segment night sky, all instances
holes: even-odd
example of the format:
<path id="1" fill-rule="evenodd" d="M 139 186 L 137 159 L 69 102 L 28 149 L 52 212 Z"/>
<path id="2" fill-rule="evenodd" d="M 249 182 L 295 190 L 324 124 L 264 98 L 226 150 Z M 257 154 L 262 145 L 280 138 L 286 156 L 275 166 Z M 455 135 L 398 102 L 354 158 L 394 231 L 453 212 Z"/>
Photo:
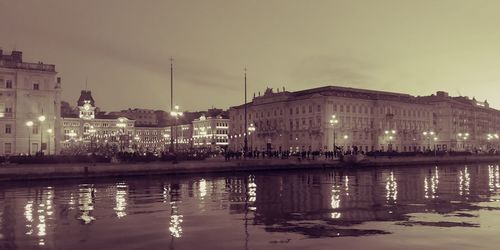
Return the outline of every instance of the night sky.
<path id="1" fill-rule="evenodd" d="M 170 57 L 174 58 L 175 102 L 184 110 L 202 110 L 212 107 L 225 108 L 243 103 L 243 68 L 248 68 L 249 97 L 267 87 L 282 88 L 293 91 L 328 85 L 336 85 L 408 93 L 414 95 L 427 95 L 439 90 L 446 90 L 452 95 L 464 95 L 481 100 L 487 99 L 493 107 L 500 108 L 500 100 L 497 96 L 500 89 L 500 1 L 419 0 L 371 1 L 294 1 L 290 0 L 276 1 L 165 1 L 83 0 L 79 1 L 55 0 L 0 0 L 0 46 L 9 53 L 14 48 L 22 50 L 26 61 L 53 63 L 63 80 L 63 99 L 74 105 L 81 89 L 85 88 L 86 77 L 98 106 L 107 111 L 134 108 L 168 109 L 170 102 Z"/>

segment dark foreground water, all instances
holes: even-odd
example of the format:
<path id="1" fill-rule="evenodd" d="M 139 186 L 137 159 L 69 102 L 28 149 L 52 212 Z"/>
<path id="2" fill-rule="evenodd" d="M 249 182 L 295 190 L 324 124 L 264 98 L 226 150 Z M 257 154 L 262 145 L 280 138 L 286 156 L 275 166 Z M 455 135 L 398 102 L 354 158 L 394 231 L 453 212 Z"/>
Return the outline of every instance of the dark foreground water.
<path id="1" fill-rule="evenodd" d="M 500 249 L 500 170 L 498 165 L 454 166 L 381 169 L 273 172 L 214 176 L 144 177 L 138 178 L 4 183 L 0 183 L 0 249 L 382 249 Z"/>

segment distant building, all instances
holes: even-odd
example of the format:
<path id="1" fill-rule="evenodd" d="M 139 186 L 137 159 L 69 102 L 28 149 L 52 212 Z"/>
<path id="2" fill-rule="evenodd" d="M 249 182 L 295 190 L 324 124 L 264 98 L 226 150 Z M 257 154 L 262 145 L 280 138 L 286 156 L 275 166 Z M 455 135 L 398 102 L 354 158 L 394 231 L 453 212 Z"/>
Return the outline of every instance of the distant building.
<path id="1" fill-rule="evenodd" d="M 56 78 L 57 73 L 55 69 L 55 65 L 47 64 L 40 62 L 36 63 L 24 62 L 21 51 L 14 51 L 10 54 L 5 54 L 0 48 L 0 155 L 34 154 L 41 151 L 46 154 L 53 154 L 59 152 L 59 134 L 53 131 L 60 131 L 60 106 L 61 84 L 60 78 Z M 42 115 L 46 120 L 39 119 Z M 27 124 L 31 125 L 29 128 Z"/>
<path id="2" fill-rule="evenodd" d="M 420 100 L 430 103 L 433 107 L 433 113 L 437 138 L 436 144 L 439 149 L 448 149 L 456 151 L 462 151 L 466 150 L 471 151 L 479 150 L 484 151 L 492 149 L 499 149 L 500 123 L 500 111 L 489 107 L 488 101 L 478 101 L 474 98 L 471 99 L 463 96 L 455 97 L 449 96 L 447 92 L 439 91 L 435 95 L 419 97 Z"/>
<path id="3" fill-rule="evenodd" d="M 90 91 L 83 89 L 77 103 L 78 114 L 64 114 L 62 118 L 61 143 L 66 149 L 74 145 L 83 145 L 92 148 L 101 145 L 115 145 L 122 150 L 125 150 L 134 147 L 133 140 L 135 130 L 134 121 L 125 117 L 116 116 L 102 113 L 97 111 L 94 100 Z"/>
<path id="4" fill-rule="evenodd" d="M 136 109 L 131 109 L 123 110 L 116 112 L 110 112 L 109 114 L 111 115 L 123 117 L 127 117 L 127 118 L 135 120 L 135 125 L 138 126 L 160 126 L 160 119 L 158 116 L 159 112 L 151 109 L 142 109 L 134 108 Z"/>
<path id="5" fill-rule="evenodd" d="M 202 115 L 200 118 L 196 119 L 192 122 L 193 132 L 192 139 L 193 137 L 193 146 L 196 148 L 204 148 L 212 150 L 219 150 L 226 149 L 229 143 L 229 137 L 228 139 L 230 121 L 228 117 L 223 117 L 222 115 L 218 115 L 214 117 Z"/>

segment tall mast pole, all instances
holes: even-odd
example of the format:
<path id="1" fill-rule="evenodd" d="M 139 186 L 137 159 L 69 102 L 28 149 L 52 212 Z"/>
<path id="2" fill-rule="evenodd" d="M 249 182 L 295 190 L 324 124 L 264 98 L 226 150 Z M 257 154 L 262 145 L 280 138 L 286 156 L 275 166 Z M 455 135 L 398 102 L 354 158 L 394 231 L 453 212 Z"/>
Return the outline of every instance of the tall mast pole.
<path id="1" fill-rule="evenodd" d="M 175 111 L 174 110 L 173 103 L 173 63 L 174 59 L 172 58 L 170 58 L 171 64 L 170 70 L 171 80 L 171 96 L 170 100 L 171 102 L 171 112 Z M 174 144 L 173 131 L 174 127 L 173 122 L 171 126 L 170 137 L 170 152 L 173 152 L 174 150 Z M 174 119 L 176 119 L 175 117 Z"/>

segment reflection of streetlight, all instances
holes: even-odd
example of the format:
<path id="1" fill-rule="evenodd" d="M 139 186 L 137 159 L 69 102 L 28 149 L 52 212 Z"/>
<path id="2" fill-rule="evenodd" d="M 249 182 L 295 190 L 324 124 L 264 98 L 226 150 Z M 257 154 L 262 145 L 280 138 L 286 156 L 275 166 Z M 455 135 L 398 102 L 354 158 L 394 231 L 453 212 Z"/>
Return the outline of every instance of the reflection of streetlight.
<path id="1" fill-rule="evenodd" d="M 249 151 L 253 151 L 253 140 L 251 135 L 256 129 L 256 128 L 252 122 L 248 128 L 248 132 L 250 136 L 251 144 L 250 142 L 251 146 L 251 150 Z"/>
<path id="2" fill-rule="evenodd" d="M 31 153 L 31 135 L 32 131 L 33 121 L 28 121 L 27 120 L 26 125 L 28 128 L 28 155 L 32 154 Z"/>
<path id="3" fill-rule="evenodd" d="M 49 156 L 50 154 L 50 142 L 52 138 L 52 135 L 53 131 L 50 127 L 48 130 L 47 128 L 48 138 L 48 149 L 47 147 L 48 152 L 47 152 Z"/>
<path id="4" fill-rule="evenodd" d="M 38 117 L 38 119 L 40 123 L 40 153 L 44 152 L 43 151 L 43 146 L 42 148 L 43 142 L 43 131 L 42 124 L 46 119 L 47 118 L 43 115 L 42 115 Z"/>
<path id="5" fill-rule="evenodd" d="M 336 115 L 332 115 L 332 119 L 330 119 L 330 122 L 329 120 L 331 127 L 332 125 L 333 131 L 333 151 L 336 152 L 336 135 L 335 126 L 338 122 L 337 118 L 336 120 Z M 334 154 L 336 154 L 335 152 Z"/>

